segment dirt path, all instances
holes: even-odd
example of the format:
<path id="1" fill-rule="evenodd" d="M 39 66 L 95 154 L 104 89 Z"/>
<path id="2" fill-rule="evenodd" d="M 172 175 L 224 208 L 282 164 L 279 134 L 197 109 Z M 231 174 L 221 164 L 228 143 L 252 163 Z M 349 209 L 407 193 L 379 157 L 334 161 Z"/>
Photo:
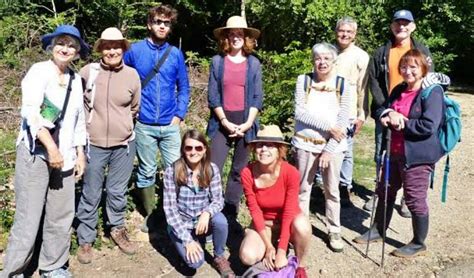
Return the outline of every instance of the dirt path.
<path id="1" fill-rule="evenodd" d="M 449 177 L 448 200 L 446 204 L 440 203 L 440 191 L 442 174 L 439 170 L 444 166 L 444 159 L 438 164 L 434 190 L 429 190 L 430 216 L 430 230 L 427 241 L 428 252 L 425 256 L 410 260 L 398 259 L 387 254 L 412 238 L 411 220 L 402 218 L 396 212 L 387 235 L 391 239 L 386 246 L 385 266 L 382 270 L 379 266 L 382 243 L 371 244 L 369 258 L 364 258 L 365 246 L 353 244 L 351 239 L 367 229 L 370 215 L 361 209 L 364 199 L 356 198 L 355 207 L 342 210 L 343 235 L 346 245 L 344 252 L 337 254 L 330 251 L 325 244 L 325 228 L 321 220 L 322 216 L 318 213 L 312 218 L 314 237 L 310 248 L 309 277 L 368 277 L 472 277 L 474 270 L 474 228 L 474 219 L 471 215 L 474 207 L 473 183 L 474 179 L 474 142 L 473 138 L 474 106 L 474 95 L 454 94 L 453 98 L 459 101 L 463 108 L 463 141 L 451 156 L 451 172 Z M 125 256 L 116 249 L 105 249 L 96 253 L 96 258 L 91 265 L 80 265 L 75 258 L 71 258 L 71 269 L 76 277 L 182 277 L 185 273 L 178 272 L 170 263 L 176 263 L 176 253 L 172 250 L 166 237 L 160 236 L 151 240 L 153 247 L 146 238 L 142 239 L 140 251 L 136 256 Z M 197 273 L 196 277 L 218 277 L 217 272 L 206 263 Z"/>

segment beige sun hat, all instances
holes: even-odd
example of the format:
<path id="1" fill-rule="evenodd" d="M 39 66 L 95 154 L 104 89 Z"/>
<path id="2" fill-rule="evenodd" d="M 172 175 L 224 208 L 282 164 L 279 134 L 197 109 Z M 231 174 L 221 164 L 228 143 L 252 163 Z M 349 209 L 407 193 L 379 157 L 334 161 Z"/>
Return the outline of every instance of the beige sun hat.
<path id="1" fill-rule="evenodd" d="M 110 27 L 106 29 L 101 33 L 101 37 L 95 42 L 94 46 L 94 50 L 98 52 L 100 48 L 100 45 L 105 41 L 122 41 L 123 43 L 123 51 L 126 51 L 130 46 L 130 44 L 128 40 L 124 38 L 120 30 L 114 27 Z"/>
<path id="2" fill-rule="evenodd" d="M 284 139 L 284 137 L 280 129 L 277 125 L 265 125 L 267 126 L 262 126 L 258 132 L 256 138 L 249 143 L 251 144 L 261 142 L 269 142 L 290 145 Z"/>
<path id="3" fill-rule="evenodd" d="M 216 28 L 213 32 L 214 36 L 218 39 L 222 37 L 224 30 L 233 28 L 236 29 L 245 29 L 245 30 L 250 37 L 257 39 L 260 35 L 260 31 L 259 30 L 254 28 L 248 27 L 246 20 L 243 17 L 239 16 L 232 16 L 227 20 L 226 25 L 225 27 Z"/>

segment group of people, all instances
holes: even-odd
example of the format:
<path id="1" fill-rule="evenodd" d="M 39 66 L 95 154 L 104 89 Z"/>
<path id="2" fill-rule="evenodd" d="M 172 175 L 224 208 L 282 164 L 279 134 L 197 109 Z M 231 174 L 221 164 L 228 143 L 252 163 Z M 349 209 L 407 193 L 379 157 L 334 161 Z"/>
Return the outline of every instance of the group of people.
<path id="1" fill-rule="evenodd" d="M 295 271 L 295 277 L 307 277 L 305 263 L 312 236 L 312 228 L 309 221 L 311 189 L 317 171 L 321 173 L 324 190 L 329 247 L 336 252 L 343 252 L 340 217 L 340 185 L 350 189 L 352 182 L 352 139 L 360 130 L 368 114 L 367 88 L 369 83 L 373 98 L 372 115 L 377 123 L 376 136 L 377 140 L 376 159 L 382 154 L 382 130 L 392 129 L 390 179 L 385 226 L 383 202 L 378 202 L 374 223 L 369 232 L 355 239 L 359 243 L 378 240 L 387 228 L 393 211 L 397 191 L 403 186 L 406 203 L 413 219 L 414 238 L 409 244 L 394 251 L 396 256 L 413 257 L 424 251 L 428 227 L 427 187 L 434 163 L 443 155 L 435 135 L 442 119 L 442 90 L 436 90 L 427 98 L 421 98 L 422 81 L 432 67 L 429 51 L 409 36 L 416 27 L 411 12 L 402 10 L 395 13 L 391 26 L 393 35 L 389 43 L 378 50 L 371 61 L 367 53 L 354 44 L 357 22 L 348 16 L 341 19 L 336 24 L 336 47 L 328 43 L 316 43 L 312 49 L 313 73 L 298 76 L 295 91 L 295 132 L 289 144 L 277 125 L 259 127 L 258 116 L 263 107 L 262 69 L 258 58 L 252 54 L 261 31 L 247 26 L 246 20 L 239 16 L 230 16 L 225 26 L 214 30 L 220 53 L 212 58 L 209 75 L 208 98 L 211 113 L 207 128 L 208 142 L 204 134 L 194 129 L 186 130 L 181 138 L 180 125 L 186 115 L 190 90 L 183 53 L 166 41 L 177 19 L 177 11 L 167 4 L 150 9 L 147 22 L 148 37 L 131 45 L 115 27 L 105 29 L 93 47 L 101 57 L 99 63 L 90 63 L 75 74 L 70 68 L 71 63 L 89 51 L 77 28 L 62 24 L 53 32 L 42 37 L 43 48 L 52 56 L 50 60 L 33 64 L 22 81 L 21 127 L 18 139 L 15 175 L 16 210 L 1 277 L 21 277 L 31 259 L 38 233 L 42 233 L 38 267 L 42 277 L 71 277 L 67 267 L 73 218 L 77 217 L 78 261 L 87 265 L 93 258 L 93 244 L 97 235 L 98 208 L 105 186 L 107 222 L 112 239 L 125 254 L 135 254 L 139 247 L 129 239 L 124 219 L 127 202 L 126 194 L 136 154 L 138 163 L 136 184 L 145 213 L 142 231 L 149 232 L 153 222 L 151 215 L 156 206 L 155 188 L 159 149 L 164 170 L 162 205 L 168 225 L 167 232 L 180 257 L 190 268 L 199 268 L 204 262 L 203 243 L 211 236 L 214 248 L 214 265 L 223 277 L 236 277 L 224 253 L 229 230 L 243 231 L 237 219 L 241 198 L 244 194 L 252 222 L 245 232 L 239 252 L 241 262 L 249 266 L 262 262 L 266 270 L 277 271 L 288 265 L 287 250 L 292 245 L 299 264 Z M 232 148 L 233 155 L 225 191 L 221 179 L 225 162 Z M 76 212 L 74 198 L 75 182 L 83 175 L 82 191 Z M 295 162 L 294 166 L 286 161 L 289 145 Z M 383 199 L 383 187 L 379 186 L 376 193 Z M 429 147 L 431 152 L 420 151 Z"/>

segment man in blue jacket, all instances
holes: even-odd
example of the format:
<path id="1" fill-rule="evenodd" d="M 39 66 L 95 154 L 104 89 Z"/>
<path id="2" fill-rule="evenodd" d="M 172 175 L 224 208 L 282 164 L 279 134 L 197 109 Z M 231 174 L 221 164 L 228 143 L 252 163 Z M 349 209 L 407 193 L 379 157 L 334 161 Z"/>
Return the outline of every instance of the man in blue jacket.
<path id="1" fill-rule="evenodd" d="M 141 192 L 141 197 L 146 214 L 145 222 L 142 228 L 143 233 L 148 231 L 147 219 L 156 206 L 155 193 L 155 179 L 157 167 L 156 155 L 159 148 L 164 169 L 180 157 L 180 123 L 185 117 L 188 105 L 190 89 L 183 53 L 177 48 L 166 42 L 173 26 L 177 20 L 177 11 L 169 5 L 160 5 L 149 10 L 147 25 L 149 37 L 132 45 L 125 55 L 124 60 L 126 64 L 136 69 L 142 81 L 141 104 L 135 129 L 137 154 L 139 162 L 137 176 L 137 186 Z"/>
<path id="2" fill-rule="evenodd" d="M 434 65 L 432 62 L 432 56 L 428 48 L 418 41 L 412 38 L 411 35 L 416 29 L 416 25 L 412 13 L 408 10 L 399 10 L 394 13 L 390 27 L 392 33 L 388 42 L 376 50 L 371 59 L 369 65 L 369 87 L 372 95 L 371 114 L 376 123 L 375 132 L 375 155 L 374 160 L 378 162 L 381 158 L 381 147 L 383 127 L 375 116 L 375 111 L 385 103 L 394 87 L 403 81 L 402 77 L 398 71 L 398 64 L 401 56 L 411 49 L 419 49 L 427 58 L 427 60 L 430 64 L 430 71 L 434 71 Z M 402 200 L 400 215 L 407 218 L 411 217 L 410 212 Z M 373 199 L 371 199 L 364 205 L 364 209 L 368 210 L 372 210 Z"/>

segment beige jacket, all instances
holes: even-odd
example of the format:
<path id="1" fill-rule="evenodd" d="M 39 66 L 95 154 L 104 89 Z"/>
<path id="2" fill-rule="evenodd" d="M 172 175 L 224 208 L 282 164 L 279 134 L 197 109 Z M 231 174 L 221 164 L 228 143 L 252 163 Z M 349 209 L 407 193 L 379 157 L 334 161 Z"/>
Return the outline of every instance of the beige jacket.
<path id="1" fill-rule="evenodd" d="M 350 107 L 350 120 L 358 119 L 364 121 L 368 115 L 368 97 L 367 93 L 368 75 L 368 70 L 367 70 L 370 58 L 366 52 L 352 43 L 345 49 L 340 51 L 336 61 L 337 74 L 346 78 L 349 82 L 351 91 L 353 96 Z"/>
<path id="2" fill-rule="evenodd" d="M 95 93 L 92 100 L 92 92 L 86 88 L 84 95 L 84 106 L 87 130 L 90 144 L 96 146 L 106 148 L 122 145 L 126 145 L 129 141 L 134 139 L 134 134 L 133 130 L 135 118 L 139 109 L 141 86 L 140 80 L 136 70 L 122 63 L 120 66 L 111 70 L 109 67 L 101 62 L 99 71 L 94 83 L 95 85 Z M 79 73 L 87 85 L 87 83 L 91 68 L 91 63 L 81 69 Z"/>

